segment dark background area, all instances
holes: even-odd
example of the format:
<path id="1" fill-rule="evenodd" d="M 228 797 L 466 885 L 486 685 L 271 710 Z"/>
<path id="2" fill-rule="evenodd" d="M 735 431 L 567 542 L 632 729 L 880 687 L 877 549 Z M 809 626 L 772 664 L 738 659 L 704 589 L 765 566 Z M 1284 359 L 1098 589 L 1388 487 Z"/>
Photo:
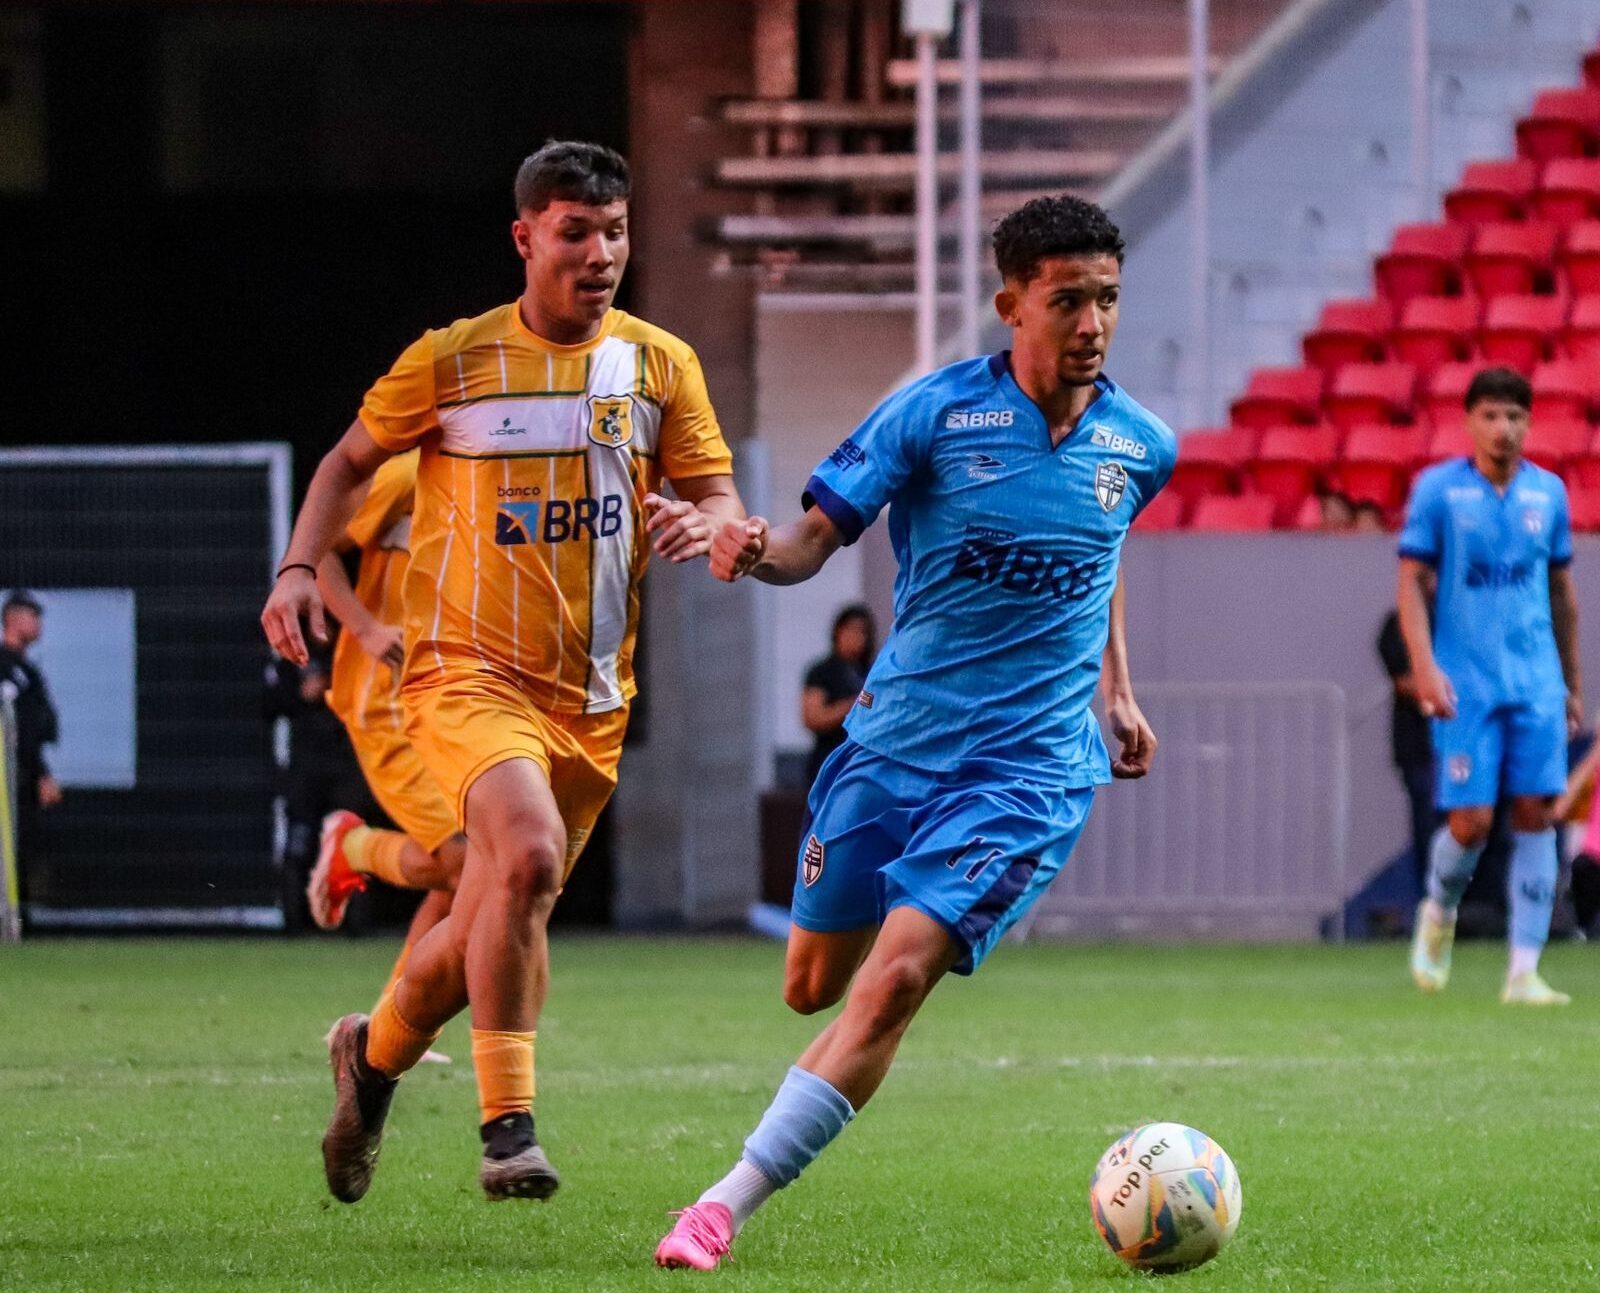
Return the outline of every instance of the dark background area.
<path id="1" fill-rule="evenodd" d="M 509 238 L 512 180 L 519 161 L 547 137 L 582 137 L 627 150 L 627 6 L 538 4 L 317 6 L 67 5 L 0 7 L 9 63 L 0 82 L 0 125 L 23 159 L 0 178 L 0 344 L 9 362 L 0 393 L 0 445 L 66 445 L 288 441 L 294 450 L 296 504 L 321 454 L 352 420 L 364 390 L 420 332 L 513 299 L 522 283 Z M 562 904 L 565 920 L 607 921 L 611 886 L 607 824 L 602 825 Z M 50 586 L 44 570 L 13 569 L 13 579 Z M 259 670 L 245 673 L 253 716 Z M 102 573 L 85 572 L 83 584 L 114 583 Z M 252 633 L 259 586 L 247 594 Z M 61 811 L 62 830 L 71 831 L 71 802 Z M 236 578 L 218 568 L 219 588 Z M 140 679 L 150 665 L 141 643 Z"/>

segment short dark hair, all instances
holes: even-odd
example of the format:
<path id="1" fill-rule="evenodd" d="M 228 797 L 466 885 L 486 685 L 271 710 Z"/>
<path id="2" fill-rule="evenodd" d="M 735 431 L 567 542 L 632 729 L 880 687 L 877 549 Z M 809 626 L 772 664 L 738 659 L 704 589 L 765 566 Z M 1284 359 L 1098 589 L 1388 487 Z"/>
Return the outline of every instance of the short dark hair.
<path id="1" fill-rule="evenodd" d="M 1532 390 L 1529 381 L 1514 370 L 1502 366 L 1479 371 L 1472 380 L 1465 394 L 1464 407 L 1469 412 L 1480 402 L 1487 400 L 1496 400 L 1509 402 L 1525 410 L 1531 410 Z"/>
<path id="2" fill-rule="evenodd" d="M 514 197 L 517 210 L 540 213 L 554 201 L 572 201 L 588 205 L 601 206 L 631 197 L 631 177 L 628 164 L 621 154 L 603 145 L 582 141 L 560 141 L 551 139 L 521 162 L 514 184 Z"/>
<path id="3" fill-rule="evenodd" d="M 1027 282 L 1036 274 L 1039 261 L 1056 256 L 1114 256 L 1120 266 L 1123 262 L 1126 248 L 1119 230 L 1100 206 L 1088 200 L 1064 194 L 1034 198 L 1001 219 L 994 228 L 992 239 L 996 265 L 1003 278 Z"/>
<path id="4" fill-rule="evenodd" d="M 26 610 L 42 616 L 43 607 L 33 594 L 23 589 L 15 589 L 8 593 L 0 605 L 0 620 L 7 618 L 14 610 Z"/>

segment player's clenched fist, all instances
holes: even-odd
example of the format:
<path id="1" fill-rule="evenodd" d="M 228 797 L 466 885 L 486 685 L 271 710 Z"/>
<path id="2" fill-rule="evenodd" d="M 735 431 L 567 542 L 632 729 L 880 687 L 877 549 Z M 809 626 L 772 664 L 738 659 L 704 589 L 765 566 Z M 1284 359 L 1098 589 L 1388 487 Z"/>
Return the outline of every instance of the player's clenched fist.
<path id="1" fill-rule="evenodd" d="M 323 604 L 313 576 L 308 570 L 295 567 L 283 570 L 277 579 L 261 615 L 261 623 L 271 646 L 279 654 L 302 668 L 309 662 L 309 656 L 300 627 L 301 619 L 306 618 L 317 643 L 324 646 L 328 640 Z"/>
<path id="2" fill-rule="evenodd" d="M 741 521 L 729 520 L 718 530 L 713 539 L 710 552 L 710 570 L 716 578 L 731 583 L 749 573 L 765 553 L 769 527 L 765 518 L 754 516 Z"/>

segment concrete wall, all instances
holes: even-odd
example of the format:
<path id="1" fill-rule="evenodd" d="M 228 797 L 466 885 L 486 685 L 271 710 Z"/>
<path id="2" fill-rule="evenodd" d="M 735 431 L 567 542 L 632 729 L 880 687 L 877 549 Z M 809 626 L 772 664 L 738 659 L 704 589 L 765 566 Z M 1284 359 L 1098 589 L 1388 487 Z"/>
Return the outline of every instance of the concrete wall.
<path id="1" fill-rule="evenodd" d="M 1200 373 L 1188 337 L 1191 226 L 1185 156 L 1178 152 L 1110 205 L 1130 236 L 1123 320 L 1110 365 L 1114 376 L 1177 428 L 1215 423 L 1256 365 L 1299 363 L 1299 339 L 1330 297 L 1370 295 L 1372 258 L 1386 246 L 1395 225 L 1419 218 L 1438 219 L 1439 199 L 1469 160 L 1512 155 L 1514 123 L 1541 87 L 1576 84 L 1579 59 L 1600 33 L 1600 0 L 1435 0 L 1431 7 L 1434 119 L 1432 193 L 1420 195 L 1411 187 L 1408 0 L 1336 0 L 1213 113 L 1212 222 L 1212 364 Z"/>

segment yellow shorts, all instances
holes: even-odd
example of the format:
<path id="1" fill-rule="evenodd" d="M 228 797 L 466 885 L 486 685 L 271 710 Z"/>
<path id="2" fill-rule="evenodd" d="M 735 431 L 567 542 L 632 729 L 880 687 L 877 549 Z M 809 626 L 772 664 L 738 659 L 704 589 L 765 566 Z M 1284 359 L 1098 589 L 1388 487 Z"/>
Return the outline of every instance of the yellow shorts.
<path id="1" fill-rule="evenodd" d="M 494 766 L 514 758 L 530 758 L 545 772 L 567 832 L 567 869 L 569 873 L 614 789 L 629 711 L 627 706 L 601 714 L 554 712 L 536 707 L 518 687 L 491 674 L 478 673 L 434 678 L 403 688 L 407 732 L 418 753 L 453 804 L 460 819 L 465 821 L 467 795 L 477 778 Z"/>
<path id="2" fill-rule="evenodd" d="M 360 766 L 375 799 L 403 832 L 431 854 L 461 830 L 455 809 L 403 732 L 394 727 L 376 724 L 365 727 L 346 725 Z"/>

